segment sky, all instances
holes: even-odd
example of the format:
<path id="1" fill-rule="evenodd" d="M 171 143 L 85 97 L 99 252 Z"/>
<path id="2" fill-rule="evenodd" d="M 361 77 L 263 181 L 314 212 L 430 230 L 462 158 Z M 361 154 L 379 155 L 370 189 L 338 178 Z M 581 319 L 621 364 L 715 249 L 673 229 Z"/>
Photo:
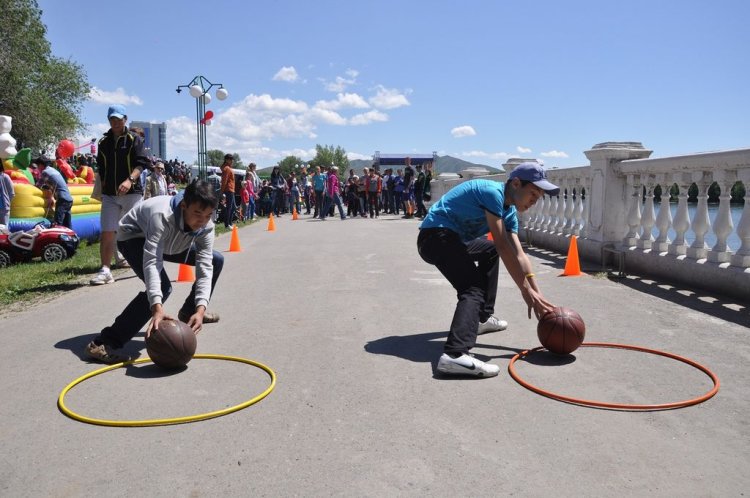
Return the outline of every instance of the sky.
<path id="1" fill-rule="evenodd" d="M 53 54 L 82 64 L 93 89 L 83 107 L 83 120 L 89 127 L 80 144 L 107 131 L 106 108 L 113 103 L 125 104 L 129 120 L 167 123 L 167 157 L 193 162 L 197 155 L 195 99 L 175 89 L 199 76 L 228 89 L 229 97 L 221 102 L 215 95 L 206 108 L 215 113 L 207 132 L 208 148 L 239 154 L 243 162 L 267 167 L 292 154 L 308 161 L 314 157 L 316 144 L 344 147 L 350 159 L 371 159 L 374 153 L 438 153 L 497 168 L 512 157 L 538 158 L 548 167 L 571 167 L 589 164 L 583 152 L 606 141 L 639 141 L 657 157 L 750 147 L 750 3 L 745 0 L 513 1 L 383 0 L 249 1 L 215 0 L 201 3 L 169 0 L 119 2 L 38 0 Z"/>

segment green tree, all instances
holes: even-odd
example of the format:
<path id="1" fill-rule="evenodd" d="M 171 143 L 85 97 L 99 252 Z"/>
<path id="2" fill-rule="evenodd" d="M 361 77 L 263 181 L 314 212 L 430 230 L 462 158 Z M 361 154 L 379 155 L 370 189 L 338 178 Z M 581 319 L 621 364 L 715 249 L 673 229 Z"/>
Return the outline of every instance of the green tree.
<path id="1" fill-rule="evenodd" d="M 41 11 L 36 0 L 2 0 L 0 10 L 0 86 L 0 114 L 12 116 L 13 120 L 12 134 L 18 143 L 17 148 L 30 147 L 35 154 L 61 139 L 71 136 L 85 128 L 80 116 L 83 103 L 87 98 L 90 87 L 83 67 L 70 60 L 54 57 L 51 53 L 51 47 L 46 38 L 46 28 L 41 20 Z"/>
<path id="2" fill-rule="evenodd" d="M 207 161 L 208 165 L 220 167 L 224 161 L 225 152 L 219 149 L 212 149 L 207 151 Z M 238 153 L 233 153 L 233 169 L 244 169 L 244 165 Z"/>
<path id="3" fill-rule="evenodd" d="M 317 144 L 316 147 L 316 156 L 308 163 L 312 166 L 319 166 L 322 168 L 326 168 L 332 165 L 337 165 L 341 174 L 349 169 L 349 161 L 347 157 L 345 149 L 339 146 L 334 147 L 333 145 L 324 146 Z"/>
<path id="4" fill-rule="evenodd" d="M 304 164 L 303 160 L 295 156 L 287 156 L 276 164 L 279 168 L 281 173 L 285 178 L 292 171 L 298 172 L 298 166 Z"/>

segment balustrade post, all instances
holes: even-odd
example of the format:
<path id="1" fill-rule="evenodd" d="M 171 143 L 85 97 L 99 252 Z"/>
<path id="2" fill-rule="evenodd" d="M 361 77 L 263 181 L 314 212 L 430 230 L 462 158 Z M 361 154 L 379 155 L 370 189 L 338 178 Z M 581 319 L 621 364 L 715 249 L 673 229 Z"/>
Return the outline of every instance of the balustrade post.
<path id="1" fill-rule="evenodd" d="M 651 249 L 654 240 L 653 233 L 653 228 L 655 221 L 654 198 L 653 190 L 654 190 L 654 175 L 641 175 L 641 183 L 646 189 L 645 202 L 641 219 L 642 232 L 636 246 L 642 249 Z M 637 202 L 640 204 L 640 197 Z"/>
<path id="2" fill-rule="evenodd" d="M 582 197 L 582 188 L 580 179 L 576 179 L 575 186 L 575 203 L 573 212 L 574 222 L 572 231 L 572 235 L 580 237 L 582 229 L 583 206 Z"/>
<path id="3" fill-rule="evenodd" d="M 564 215 L 565 217 L 565 223 L 563 228 L 563 232 L 565 235 L 569 235 L 573 233 L 573 229 L 575 225 L 574 212 L 575 200 L 573 194 L 573 189 L 572 187 L 573 183 L 570 179 L 565 181 L 566 189 L 566 202 Z"/>
<path id="4" fill-rule="evenodd" d="M 666 252 L 669 247 L 670 241 L 668 237 L 668 232 L 672 224 L 672 219 L 670 203 L 670 195 L 671 183 L 668 183 L 666 174 L 662 174 L 657 176 L 657 182 L 661 189 L 661 200 L 658 215 L 656 221 L 656 226 L 659 231 L 658 235 L 655 241 L 652 245 L 653 249 L 658 252 Z"/>
<path id="5" fill-rule="evenodd" d="M 713 173 L 713 178 L 718 184 L 720 189 L 719 208 L 716 216 L 713 222 L 713 231 L 716 237 L 716 243 L 708 253 L 708 260 L 713 262 L 722 263 L 730 261 L 732 254 L 727 245 L 727 239 L 734 228 L 730 210 L 731 188 L 736 180 L 736 171 L 718 170 Z"/>
<path id="6" fill-rule="evenodd" d="M 707 208 L 708 189 L 711 183 L 711 177 L 709 172 L 695 172 L 692 179 L 698 188 L 698 202 L 695 214 L 691 224 L 691 229 L 695 235 L 694 241 L 687 250 L 686 254 L 689 258 L 698 259 L 703 259 L 707 257 L 708 247 L 705 241 L 705 235 L 711 227 Z"/>
<path id="7" fill-rule="evenodd" d="M 581 207 L 582 217 L 582 225 L 581 236 L 588 238 L 590 231 L 589 222 L 591 201 L 590 203 L 591 182 L 591 178 L 590 176 L 583 179 L 581 195 L 582 203 Z M 585 202 L 583 193 L 585 189 Z"/>
<path id="8" fill-rule="evenodd" d="M 625 247 L 632 247 L 636 245 L 638 240 L 638 232 L 641 222 L 641 212 L 640 208 L 642 192 L 642 187 L 640 183 L 640 178 L 633 175 L 627 175 L 627 184 L 632 190 L 630 205 L 627 218 L 627 224 L 629 229 L 622 242 Z"/>
<path id="9" fill-rule="evenodd" d="M 740 247 L 736 253 L 730 258 L 731 265 L 746 268 L 750 268 L 750 193 L 750 168 L 738 171 L 738 179 L 743 182 L 746 191 L 744 206 L 741 217 L 736 230 L 741 243 Z"/>
<path id="10" fill-rule="evenodd" d="M 585 153 L 591 164 L 591 188 L 587 190 L 588 215 L 587 226 L 587 238 L 601 243 L 612 243 L 619 244 L 626 235 L 626 216 L 629 206 L 627 202 L 631 200 L 625 179 L 619 171 L 617 164 L 624 160 L 648 158 L 653 152 L 645 149 L 641 143 L 635 142 L 607 142 L 596 145 Z"/>
<path id="11" fill-rule="evenodd" d="M 673 178 L 679 189 L 677 210 L 673 222 L 673 228 L 676 234 L 675 239 L 669 246 L 668 253 L 674 255 L 686 255 L 687 246 L 685 243 L 685 234 L 690 226 L 689 214 L 687 205 L 688 191 L 691 182 L 691 178 L 690 174 L 676 173 Z"/>

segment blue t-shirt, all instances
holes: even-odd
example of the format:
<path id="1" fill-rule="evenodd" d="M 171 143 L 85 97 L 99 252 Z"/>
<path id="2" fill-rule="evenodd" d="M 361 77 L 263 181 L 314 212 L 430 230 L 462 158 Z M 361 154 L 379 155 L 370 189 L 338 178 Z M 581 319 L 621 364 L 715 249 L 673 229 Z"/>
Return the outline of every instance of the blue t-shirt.
<path id="1" fill-rule="evenodd" d="M 57 198 L 69 202 L 74 202 L 67 186 L 67 183 L 60 173 L 54 168 L 49 166 L 44 168 L 41 174 L 42 178 L 47 177 L 55 186 Z"/>
<path id="2" fill-rule="evenodd" d="M 432 205 L 419 229 L 432 228 L 446 228 L 458 233 L 463 242 L 467 242 L 486 235 L 489 231 L 485 210 L 504 220 L 504 228 L 510 233 L 518 233 L 518 220 L 515 206 L 504 207 L 504 183 L 482 179 L 473 179 L 460 184 L 450 190 Z"/>

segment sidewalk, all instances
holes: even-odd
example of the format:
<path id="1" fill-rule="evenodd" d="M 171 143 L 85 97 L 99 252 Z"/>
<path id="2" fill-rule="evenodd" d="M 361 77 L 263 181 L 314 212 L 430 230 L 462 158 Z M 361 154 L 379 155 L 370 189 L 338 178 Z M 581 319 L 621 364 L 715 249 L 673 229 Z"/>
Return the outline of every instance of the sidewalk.
<path id="1" fill-rule="evenodd" d="M 496 314 L 510 322 L 508 331 L 480 336 L 475 354 L 502 367 L 499 377 L 488 379 L 445 378 L 433 373 L 455 307 L 455 292 L 434 267 L 423 262 L 415 251 L 418 222 L 385 215 L 377 219 L 326 220 L 276 218 L 276 232 L 266 232 L 266 219 L 239 230 L 242 253 L 225 253 L 225 268 L 209 309 L 221 313 L 221 322 L 207 325 L 198 337 L 198 352 L 245 357 L 269 365 L 279 376 L 275 390 L 261 402 L 230 415 L 191 424 L 145 428 L 109 428 L 72 421 L 57 410 L 58 393 L 72 380 L 101 367 L 79 359 L 82 348 L 143 286 L 131 271 L 108 286 L 81 288 L 25 312 L 0 315 L 5 346 L 0 354 L 2 442 L 0 496 L 452 496 L 739 496 L 750 488 L 750 425 L 746 422 L 750 409 L 750 313 L 745 306 L 632 277 L 617 282 L 600 276 L 560 277 L 564 260 L 560 255 L 531 248 L 530 253 L 541 288 L 549 301 L 578 310 L 587 323 L 587 341 L 632 344 L 685 356 L 712 369 L 722 382 L 718 395 L 704 403 L 678 410 L 638 413 L 587 408 L 548 399 L 521 387 L 507 373 L 508 362 L 517 352 L 537 346 L 536 322 L 528 320 L 521 296 L 501 266 Z M 222 409 L 254 397 L 268 386 L 268 376 L 246 364 L 195 359 L 184 372 L 166 376 L 149 364 L 119 369 L 85 381 L 67 394 L 67 407 L 86 416 L 119 420 L 169 418 Z M 579 398 L 626 403 L 664 403 L 697 397 L 712 389 L 709 377 L 689 366 L 664 357 L 616 349 L 581 348 L 563 363 L 544 354 L 516 365 L 520 375 L 541 387 Z M 165 309 L 175 315 L 190 285 L 177 282 Z M 230 233 L 217 239 L 216 250 L 228 251 Z M 130 349 L 146 355 L 141 334 Z M 176 279 L 177 265 L 167 264 L 167 272 Z"/>

